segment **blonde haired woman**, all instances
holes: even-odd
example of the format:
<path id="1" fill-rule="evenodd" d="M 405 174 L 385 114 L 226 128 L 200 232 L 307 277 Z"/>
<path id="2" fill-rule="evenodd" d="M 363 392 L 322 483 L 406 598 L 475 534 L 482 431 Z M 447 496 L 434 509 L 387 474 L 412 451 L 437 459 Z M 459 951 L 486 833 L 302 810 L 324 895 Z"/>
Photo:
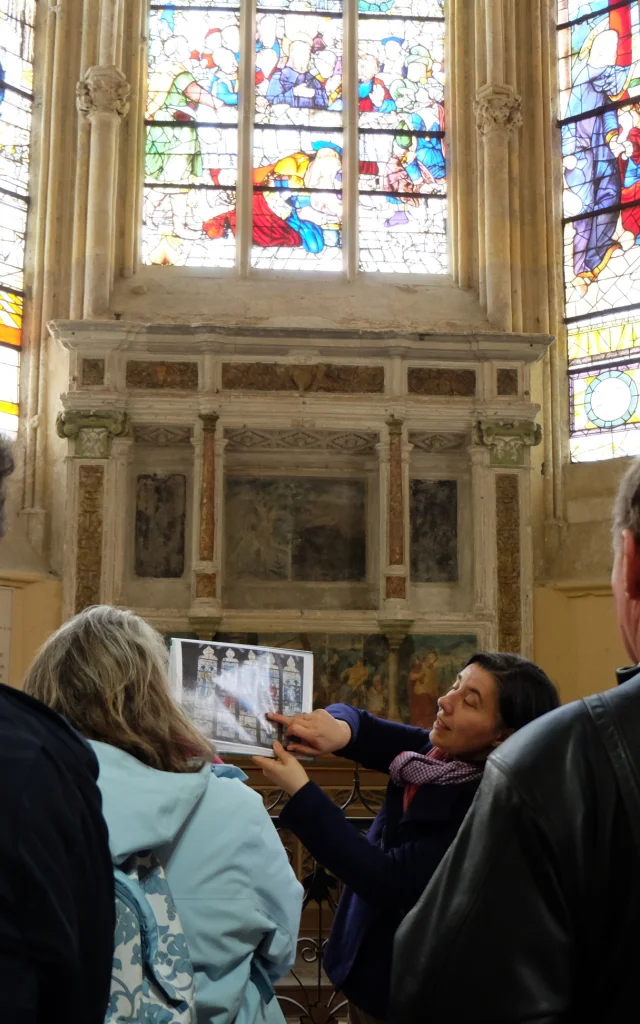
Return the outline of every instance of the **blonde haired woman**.
<path id="1" fill-rule="evenodd" d="M 63 625 L 44 645 L 27 674 L 25 690 L 66 717 L 92 744 L 100 765 L 99 779 L 113 862 L 119 865 L 134 853 L 152 850 L 163 865 L 179 913 L 195 971 L 198 1024 L 282 1024 L 284 1019 L 273 993 L 273 985 L 294 963 L 302 894 L 276 832 L 258 795 L 243 785 L 244 774 L 234 767 L 212 764 L 215 752 L 172 700 L 167 675 L 167 652 L 161 636 L 134 613 L 104 606 L 88 608 Z"/>

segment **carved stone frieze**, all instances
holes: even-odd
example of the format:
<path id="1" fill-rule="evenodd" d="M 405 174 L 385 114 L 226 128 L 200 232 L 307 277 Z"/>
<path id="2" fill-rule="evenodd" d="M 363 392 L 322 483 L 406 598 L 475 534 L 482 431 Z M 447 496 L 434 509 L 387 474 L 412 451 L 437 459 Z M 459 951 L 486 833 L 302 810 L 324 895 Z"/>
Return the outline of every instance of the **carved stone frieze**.
<path id="1" fill-rule="evenodd" d="M 97 113 L 113 114 L 122 117 L 126 116 L 129 108 L 130 85 L 122 71 L 114 65 L 97 65 L 88 68 L 76 87 L 76 103 L 78 111 L 88 118 Z"/>
<path id="2" fill-rule="evenodd" d="M 458 397 L 473 397 L 476 392 L 476 370 L 470 369 L 428 367 L 410 367 L 408 371 L 408 393 L 429 396 Z"/>
<path id="3" fill-rule="evenodd" d="M 188 426 L 177 425 L 135 424 L 131 427 L 135 443 L 164 447 L 171 446 L 182 446 L 189 445 L 192 437 L 192 428 Z"/>
<path id="4" fill-rule="evenodd" d="M 91 605 L 100 603 L 101 595 L 103 508 L 104 467 L 100 465 L 83 465 L 79 467 L 78 482 L 78 512 L 76 546 L 76 579 L 74 609 L 76 613 Z"/>
<path id="5" fill-rule="evenodd" d="M 525 449 L 540 444 L 542 436 L 541 427 L 531 421 L 485 422 L 481 420 L 474 425 L 473 438 L 475 443 L 490 448 L 490 462 L 491 466 L 510 467 L 524 467 Z"/>
<path id="6" fill-rule="evenodd" d="M 111 441 L 114 437 L 126 435 L 129 429 L 129 421 L 126 412 L 102 410 L 96 411 L 66 410 L 59 413 L 56 422 L 56 428 L 59 438 L 75 438 L 75 457 L 87 459 L 107 459 L 110 454 Z"/>
<path id="7" fill-rule="evenodd" d="M 226 429 L 225 438 L 228 442 L 227 451 L 303 450 L 334 451 L 349 454 L 367 454 L 374 453 L 378 438 L 377 434 L 365 431 L 343 431 L 313 430 L 304 428 L 273 430 L 264 430 L 245 427 L 237 429 Z"/>
<path id="8" fill-rule="evenodd" d="M 301 365 L 269 363 L 225 363 L 222 367 L 222 386 L 224 390 L 285 391 L 363 394 L 384 392 L 384 367 L 377 366 L 328 364 Z"/>
<path id="9" fill-rule="evenodd" d="M 127 362 L 126 369 L 126 384 L 128 388 L 149 389 L 198 390 L 198 365 L 196 361 L 174 362 L 132 360 Z"/>
<path id="10" fill-rule="evenodd" d="M 409 440 L 415 450 L 431 453 L 438 452 L 460 451 L 464 449 L 467 439 L 464 434 L 460 434 L 444 432 L 412 432 L 409 436 Z"/>
<path id="11" fill-rule="evenodd" d="M 504 84 L 489 84 L 480 88 L 477 93 L 474 107 L 477 129 L 482 136 L 497 130 L 512 133 L 521 127 L 523 123 L 521 112 L 522 100 L 511 85 Z"/>
<path id="12" fill-rule="evenodd" d="M 91 387 L 104 385 L 105 375 L 105 359 L 82 359 L 81 382 L 83 386 Z"/>
<path id="13" fill-rule="evenodd" d="M 521 620 L 521 560 L 519 483 L 517 474 L 498 473 L 496 477 L 496 526 L 498 605 L 498 649 L 505 652 L 520 653 L 522 625 Z"/>

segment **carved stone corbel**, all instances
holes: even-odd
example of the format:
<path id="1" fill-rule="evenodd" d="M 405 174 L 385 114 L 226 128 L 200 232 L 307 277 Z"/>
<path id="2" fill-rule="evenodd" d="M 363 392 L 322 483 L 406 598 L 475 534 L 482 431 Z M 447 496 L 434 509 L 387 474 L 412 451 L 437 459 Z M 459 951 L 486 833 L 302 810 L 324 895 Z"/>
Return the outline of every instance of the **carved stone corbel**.
<path id="1" fill-rule="evenodd" d="M 129 107 L 130 86 L 123 72 L 115 65 L 97 65 L 88 68 L 76 87 L 76 103 L 78 111 L 88 118 L 97 113 L 114 114 L 121 118 L 127 115 Z"/>
<path id="2" fill-rule="evenodd" d="M 506 421 L 496 422 L 478 421 L 475 425 L 473 431 L 473 439 L 475 444 L 487 447 L 490 453 L 490 465 L 498 467 L 523 467 L 525 463 L 525 449 L 539 445 L 542 438 L 542 431 L 540 426 L 532 421 Z"/>
<path id="3" fill-rule="evenodd" d="M 107 459 L 110 455 L 112 438 L 126 435 L 129 430 L 129 418 L 125 412 L 103 410 L 97 411 L 66 410 L 59 413 L 56 422 L 57 435 L 62 438 L 75 439 L 75 457 L 83 459 Z"/>
<path id="4" fill-rule="evenodd" d="M 482 135 L 498 130 L 511 134 L 519 129 L 523 123 L 521 112 L 522 99 L 515 91 L 513 87 L 507 84 L 487 84 L 477 91 L 474 107 L 477 131 Z"/>

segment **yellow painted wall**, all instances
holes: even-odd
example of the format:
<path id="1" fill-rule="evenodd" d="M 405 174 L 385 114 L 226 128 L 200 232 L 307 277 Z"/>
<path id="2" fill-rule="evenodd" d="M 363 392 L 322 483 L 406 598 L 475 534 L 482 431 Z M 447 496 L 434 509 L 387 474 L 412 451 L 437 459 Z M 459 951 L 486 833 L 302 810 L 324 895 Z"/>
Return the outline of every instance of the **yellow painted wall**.
<path id="1" fill-rule="evenodd" d="M 629 660 L 620 638 L 611 591 L 605 584 L 593 586 L 552 586 L 538 587 L 534 592 L 534 658 L 555 682 L 559 689 L 564 703 L 616 686 L 615 669 L 628 664 Z"/>
<path id="2" fill-rule="evenodd" d="M 27 669 L 40 646 L 61 623 L 62 588 L 58 580 L 47 580 L 28 582 L 0 576 L 0 585 L 14 589 L 9 679 L 10 685 L 19 687 Z"/>

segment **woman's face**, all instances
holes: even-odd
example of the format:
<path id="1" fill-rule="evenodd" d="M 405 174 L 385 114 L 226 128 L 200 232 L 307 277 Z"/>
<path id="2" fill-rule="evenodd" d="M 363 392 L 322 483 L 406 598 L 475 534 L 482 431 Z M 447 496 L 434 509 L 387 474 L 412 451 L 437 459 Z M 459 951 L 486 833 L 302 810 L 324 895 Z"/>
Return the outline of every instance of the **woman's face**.
<path id="1" fill-rule="evenodd" d="M 497 687 L 492 675 L 476 663 L 463 669 L 450 691 L 438 699 L 438 713 L 430 735 L 431 743 L 449 754 L 460 755 L 487 755 L 512 732 L 499 727 L 499 705 Z"/>

